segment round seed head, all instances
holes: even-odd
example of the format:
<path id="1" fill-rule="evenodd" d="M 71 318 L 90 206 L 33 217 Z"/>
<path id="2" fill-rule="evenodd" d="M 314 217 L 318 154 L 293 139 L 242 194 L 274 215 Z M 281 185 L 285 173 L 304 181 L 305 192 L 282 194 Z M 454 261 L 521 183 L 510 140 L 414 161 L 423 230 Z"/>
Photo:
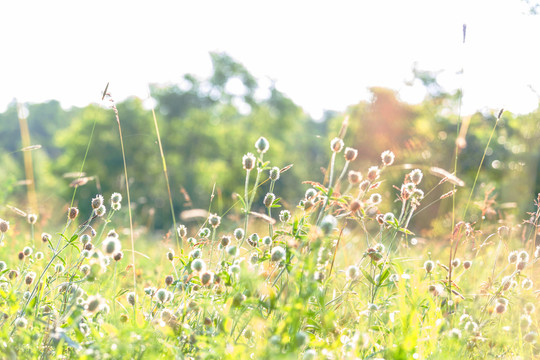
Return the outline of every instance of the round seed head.
<path id="1" fill-rule="evenodd" d="M 359 270 L 357 266 L 353 265 L 352 265 L 348 267 L 346 273 L 348 278 L 352 280 L 354 280 L 358 277 L 359 273 Z"/>
<path id="2" fill-rule="evenodd" d="M 0 272 L 4 271 L 7 267 L 7 265 L 4 261 L 0 261 Z"/>
<path id="3" fill-rule="evenodd" d="M 331 142 L 330 146 L 332 151 L 336 153 L 337 153 L 341 152 L 344 146 L 344 143 L 342 139 L 335 137 Z"/>
<path id="4" fill-rule="evenodd" d="M 122 251 L 119 251 L 113 254 L 113 260 L 118 261 L 120 261 L 123 257 L 124 255 Z"/>
<path id="5" fill-rule="evenodd" d="M 345 160 L 350 162 L 355 160 L 358 154 L 358 150 L 353 148 L 347 147 L 346 146 L 344 153 Z"/>
<path id="6" fill-rule="evenodd" d="M 393 164 L 395 157 L 394 153 L 388 149 L 381 154 L 382 164 L 385 166 L 389 166 Z"/>
<path id="7" fill-rule="evenodd" d="M 231 237 L 229 236 L 223 236 L 221 239 L 220 243 L 222 247 L 227 247 L 231 242 Z"/>
<path id="8" fill-rule="evenodd" d="M 68 209 L 68 219 L 73 221 L 74 220 L 76 219 L 79 213 L 79 211 L 77 207 L 71 207 L 69 208 Z"/>
<path id="9" fill-rule="evenodd" d="M 238 255 L 238 248 L 234 245 L 229 245 L 226 247 L 226 251 L 229 256 L 233 256 L 234 257 Z"/>
<path id="10" fill-rule="evenodd" d="M 270 208 L 274 202 L 275 200 L 275 195 L 272 193 L 267 193 L 264 198 L 263 203 L 266 206 L 264 207 Z"/>
<path id="11" fill-rule="evenodd" d="M 210 285 L 213 281 L 214 274 L 210 271 L 204 271 L 200 276 L 201 283 L 203 286 L 207 286 Z"/>
<path id="12" fill-rule="evenodd" d="M 236 265 L 231 265 L 229 268 L 230 273 L 235 274 L 239 274 L 241 270 L 240 266 L 235 264 Z"/>
<path id="13" fill-rule="evenodd" d="M 360 172 L 352 170 L 350 170 L 348 174 L 348 179 L 349 183 L 354 185 L 360 183 L 361 179 L 362 181 L 362 176 Z"/>
<path id="14" fill-rule="evenodd" d="M 121 250 L 121 245 L 119 240 L 115 237 L 108 237 L 104 240 L 103 245 L 103 252 L 108 255 L 111 255 Z"/>
<path id="15" fill-rule="evenodd" d="M 241 241 L 244 237 L 244 230 L 240 228 L 238 228 L 234 230 L 233 234 L 235 238 L 237 241 Z"/>
<path id="16" fill-rule="evenodd" d="M 458 268 L 461 264 L 461 262 L 459 258 L 454 258 L 456 259 L 453 259 L 452 263 L 452 267 L 454 268 Z"/>
<path id="17" fill-rule="evenodd" d="M 120 193 L 116 192 L 114 192 L 111 196 L 111 202 L 112 204 L 116 203 L 120 203 L 122 200 L 122 195 Z"/>
<path id="18" fill-rule="evenodd" d="M 88 312 L 92 313 L 96 313 L 100 311 L 102 307 L 103 303 L 103 299 L 99 296 L 89 296 L 86 302 L 86 306 L 85 307 Z"/>
<path id="19" fill-rule="evenodd" d="M 119 203 L 111 203 L 111 208 L 114 210 L 112 211 L 117 211 L 121 210 L 121 203 L 117 202 Z"/>
<path id="20" fill-rule="evenodd" d="M 250 256 L 250 263 L 254 265 L 258 263 L 259 259 L 259 255 L 256 253 L 252 253 Z"/>
<path id="21" fill-rule="evenodd" d="M 279 179 L 280 175 L 280 171 L 279 167 L 274 167 L 270 169 L 269 173 L 269 177 L 272 181 L 276 181 Z"/>
<path id="22" fill-rule="evenodd" d="M 90 266 L 91 265 L 85 264 L 80 267 L 80 269 L 81 273 L 86 276 L 87 275 L 89 274 L 91 269 Z"/>
<path id="23" fill-rule="evenodd" d="M 94 210 L 98 209 L 99 207 L 103 205 L 104 200 L 102 195 L 98 194 L 91 200 L 91 205 Z"/>
<path id="24" fill-rule="evenodd" d="M 284 248 L 280 246 L 277 246 L 273 248 L 271 252 L 271 261 L 274 262 L 278 262 L 285 258 L 286 252 Z"/>
<path id="25" fill-rule="evenodd" d="M 367 181 L 368 179 L 371 183 L 372 182 L 376 180 L 380 177 L 380 170 L 377 166 L 373 166 L 369 168 L 367 174 Z"/>
<path id="26" fill-rule="evenodd" d="M 24 251 L 20 251 L 18 254 L 18 258 L 19 260 L 23 260 L 25 257 L 24 253 L 22 252 Z"/>
<path id="27" fill-rule="evenodd" d="M 158 301 L 162 303 L 166 302 L 168 297 L 168 292 L 164 289 L 158 289 L 155 294 Z"/>
<path id="28" fill-rule="evenodd" d="M 27 219 L 28 223 L 32 225 L 34 225 L 37 221 L 37 215 L 35 214 L 28 214 Z"/>
<path id="29" fill-rule="evenodd" d="M 519 251 L 518 257 L 520 261 L 523 261 L 528 262 L 529 260 L 529 254 L 525 251 L 521 251 L 520 253 Z"/>
<path id="30" fill-rule="evenodd" d="M 310 188 L 306 190 L 305 194 L 305 198 L 306 200 L 310 200 L 314 199 L 317 194 L 317 190 L 313 189 L 314 188 Z"/>
<path id="31" fill-rule="evenodd" d="M 509 230 L 508 226 L 500 226 L 497 231 L 499 236 L 503 238 L 507 238 L 509 234 L 510 230 Z"/>
<path id="32" fill-rule="evenodd" d="M 107 235 L 107 237 L 112 237 L 119 238 L 119 236 L 117 232 L 113 229 L 109 231 Z"/>
<path id="33" fill-rule="evenodd" d="M 244 170 L 248 171 L 252 170 L 255 166 L 256 160 L 255 156 L 251 153 L 247 153 L 247 154 L 243 156 L 242 162 Z"/>
<path id="34" fill-rule="evenodd" d="M 360 183 L 359 188 L 362 192 L 367 192 L 369 190 L 370 186 L 370 182 L 369 180 L 365 180 Z"/>
<path id="35" fill-rule="evenodd" d="M 199 237 L 204 238 L 208 238 L 211 234 L 211 230 L 207 228 L 203 228 L 199 231 L 198 235 Z"/>
<path id="36" fill-rule="evenodd" d="M 433 271 L 435 265 L 433 261 L 429 260 L 424 263 L 424 268 L 427 273 L 429 273 Z"/>
<path id="37" fill-rule="evenodd" d="M 282 210 L 279 215 L 280 221 L 284 223 L 285 223 L 291 218 L 291 214 L 290 211 L 286 210 Z"/>
<path id="38" fill-rule="evenodd" d="M 15 321 L 15 326 L 21 328 L 25 328 L 27 326 L 28 322 L 24 317 L 18 317 Z"/>
<path id="39" fill-rule="evenodd" d="M 463 266 L 465 270 L 469 269 L 472 265 L 472 261 L 468 260 L 467 260 L 463 262 Z"/>
<path id="40" fill-rule="evenodd" d="M 184 225 L 179 225 L 177 228 L 177 233 L 179 237 L 183 238 L 187 236 L 187 227 Z"/>
<path id="41" fill-rule="evenodd" d="M 512 251 L 508 256 L 508 262 L 511 264 L 516 263 L 518 259 L 518 252 L 516 251 Z"/>
<path id="42" fill-rule="evenodd" d="M 522 281 L 522 288 L 526 290 L 530 290 L 533 286 L 533 281 L 527 278 Z"/>
<path id="43" fill-rule="evenodd" d="M 94 247 L 92 243 L 88 243 L 84 246 L 84 250 L 89 251 L 87 252 L 91 251 Z"/>
<path id="44" fill-rule="evenodd" d="M 65 269 L 64 265 L 62 264 L 56 264 L 54 269 L 56 273 L 62 273 Z"/>
<path id="45" fill-rule="evenodd" d="M 0 232 L 3 233 L 7 232 L 9 229 L 9 222 L 8 222 L 5 220 L 0 218 Z"/>
<path id="46" fill-rule="evenodd" d="M 233 298 L 232 305 L 233 307 L 237 307 L 241 306 L 244 301 L 246 300 L 246 296 L 242 293 L 237 293 Z"/>
<path id="47" fill-rule="evenodd" d="M 173 276 L 171 275 L 167 275 L 169 276 L 166 276 L 165 280 L 165 284 L 168 286 L 172 284 L 174 280 Z"/>
<path id="48" fill-rule="evenodd" d="M 42 233 L 41 238 L 41 239 L 43 243 L 47 243 L 51 241 L 52 237 L 50 234 L 46 233 Z"/>
<path id="49" fill-rule="evenodd" d="M 255 146 L 255 147 L 259 153 L 263 154 L 267 152 L 269 148 L 269 143 L 267 139 L 263 137 L 261 137 L 256 141 Z"/>
<path id="50" fill-rule="evenodd" d="M 521 260 L 516 263 L 516 269 L 519 271 L 523 271 L 527 264 L 527 261 L 523 261 Z"/>
<path id="51" fill-rule="evenodd" d="M 328 235 L 329 234 L 337 227 L 337 220 L 334 216 L 330 215 L 326 215 L 322 220 L 320 226 L 323 232 Z"/>
<path id="52" fill-rule="evenodd" d="M 8 273 L 8 277 L 11 281 L 12 280 L 18 277 L 19 276 L 19 272 L 16 270 L 10 270 Z"/>
<path id="53" fill-rule="evenodd" d="M 369 199 L 370 203 L 374 205 L 379 205 L 382 201 L 382 196 L 380 194 L 376 193 L 375 193 L 371 195 Z"/>
<path id="54" fill-rule="evenodd" d="M 84 245 L 85 245 L 91 242 L 91 237 L 87 234 L 83 234 L 80 238 L 81 243 Z"/>
<path id="55" fill-rule="evenodd" d="M 507 307 L 507 305 L 502 303 L 497 303 L 495 307 L 495 311 L 497 314 L 501 314 L 505 312 Z"/>
<path id="56" fill-rule="evenodd" d="M 525 334 L 523 338 L 525 342 L 530 343 L 532 344 L 536 342 L 538 335 L 536 332 L 532 331 L 526 334 Z"/>
<path id="57" fill-rule="evenodd" d="M 263 245 L 267 246 L 271 246 L 273 242 L 271 237 L 269 236 L 265 236 L 262 240 Z"/>
<path id="58" fill-rule="evenodd" d="M 24 248 L 23 251 L 22 250 L 24 256 L 29 256 L 31 255 L 33 251 L 32 248 L 31 248 L 27 246 L 27 247 Z"/>
<path id="59" fill-rule="evenodd" d="M 419 169 L 413 169 L 409 174 L 409 178 L 412 183 L 416 185 L 418 185 L 421 181 L 423 177 L 423 174 L 421 170 Z"/>
<path id="60" fill-rule="evenodd" d="M 198 272 L 202 272 L 206 269 L 206 265 L 203 259 L 196 259 L 192 261 L 191 265 L 191 269 L 194 271 Z"/>
<path id="61" fill-rule="evenodd" d="M 99 217 L 103 217 L 105 215 L 106 211 L 106 207 L 103 205 L 102 205 L 97 208 L 94 209 L 95 215 L 97 215 Z"/>
<path id="62" fill-rule="evenodd" d="M 189 254 L 191 258 L 196 259 L 200 258 L 202 254 L 202 253 L 201 249 L 198 248 L 193 250 Z"/>
<path id="63" fill-rule="evenodd" d="M 359 210 L 360 210 L 361 206 L 361 202 L 357 200 L 353 200 L 350 204 L 349 207 L 350 211 L 354 213 Z"/>
<path id="64" fill-rule="evenodd" d="M 126 296 L 127 301 L 130 305 L 134 306 L 136 302 L 136 294 L 133 292 L 129 292 Z"/>
<path id="65" fill-rule="evenodd" d="M 208 218 L 208 221 L 210 225 L 214 228 L 216 228 L 220 225 L 221 219 L 221 217 L 220 217 L 215 214 L 210 214 Z"/>
<path id="66" fill-rule="evenodd" d="M 389 212 L 390 213 L 386 213 L 383 217 L 383 221 L 386 223 L 393 223 L 395 220 L 395 218 L 394 214 Z"/>

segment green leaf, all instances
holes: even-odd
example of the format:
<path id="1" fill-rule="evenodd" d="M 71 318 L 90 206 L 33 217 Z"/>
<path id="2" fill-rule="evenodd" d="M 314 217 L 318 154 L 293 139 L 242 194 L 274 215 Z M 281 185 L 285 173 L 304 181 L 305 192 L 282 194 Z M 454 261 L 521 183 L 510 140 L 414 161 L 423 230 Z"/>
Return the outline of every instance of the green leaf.
<path id="1" fill-rule="evenodd" d="M 370 274 L 365 271 L 366 270 L 360 269 L 362 272 L 364 276 L 371 284 L 376 285 L 375 281 L 373 279 Z"/>

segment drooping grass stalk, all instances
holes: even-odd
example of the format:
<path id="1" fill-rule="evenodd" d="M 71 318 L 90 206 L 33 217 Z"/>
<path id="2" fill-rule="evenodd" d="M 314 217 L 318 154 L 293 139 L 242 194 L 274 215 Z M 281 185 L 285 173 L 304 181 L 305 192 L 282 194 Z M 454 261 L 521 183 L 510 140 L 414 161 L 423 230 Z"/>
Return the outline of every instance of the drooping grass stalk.
<path id="1" fill-rule="evenodd" d="M 125 182 L 126 188 L 126 192 L 128 203 L 128 211 L 130 227 L 130 236 L 132 251 L 132 259 L 133 281 L 133 289 L 136 294 L 137 288 L 136 275 L 135 252 L 134 240 L 133 227 L 133 219 L 132 215 L 130 195 L 129 186 L 129 180 L 128 176 L 127 169 L 123 139 L 120 120 L 118 110 L 114 104 L 113 108 L 118 126 L 123 162 Z M 137 307 L 133 306 L 134 318 L 135 323 L 136 321 L 136 308 Z"/>
<path id="2" fill-rule="evenodd" d="M 168 193 L 170 207 L 173 224 L 174 228 L 173 231 L 175 234 L 176 242 L 177 246 L 177 250 L 180 250 L 182 244 L 179 236 L 177 231 L 177 227 L 175 214 L 169 180 L 167 168 L 166 161 L 163 150 L 160 134 L 154 108 L 152 106 L 152 112 L 156 133 L 162 161 L 162 165 L 165 179 Z"/>

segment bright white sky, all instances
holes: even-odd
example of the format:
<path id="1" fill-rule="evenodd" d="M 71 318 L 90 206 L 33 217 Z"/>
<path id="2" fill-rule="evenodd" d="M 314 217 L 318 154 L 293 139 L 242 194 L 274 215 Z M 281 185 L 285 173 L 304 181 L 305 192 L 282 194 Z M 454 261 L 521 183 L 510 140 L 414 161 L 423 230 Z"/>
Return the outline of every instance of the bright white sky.
<path id="1" fill-rule="evenodd" d="M 539 97 L 529 86 L 540 93 L 540 16 L 526 15 L 527 9 L 521 0 L 385 1 L 201 1 L 55 1 L 19 1 L 3 1 L 0 5 L 0 112 L 16 97 L 20 101 L 37 102 L 58 99 L 64 107 L 99 102 L 105 83 L 110 82 L 110 92 L 117 101 L 132 95 L 148 97 L 148 83 L 179 82 L 185 72 L 204 77 L 211 72 L 209 51 L 224 51 L 243 64 L 261 81 L 275 80 L 277 87 L 315 117 L 319 117 L 324 109 L 345 110 L 346 106 L 368 98 L 367 87 L 384 86 L 398 90 L 402 100 L 420 102 L 425 92 L 421 84 L 405 85 L 412 77 L 411 68 L 416 61 L 420 69 L 441 71 L 440 81 L 447 90 L 464 86 L 464 113 L 487 108 L 503 108 L 518 113 L 529 112 L 538 106 Z M 467 42 L 462 46 L 462 23 L 467 23 Z M 464 75 L 456 74 L 463 66 Z"/>

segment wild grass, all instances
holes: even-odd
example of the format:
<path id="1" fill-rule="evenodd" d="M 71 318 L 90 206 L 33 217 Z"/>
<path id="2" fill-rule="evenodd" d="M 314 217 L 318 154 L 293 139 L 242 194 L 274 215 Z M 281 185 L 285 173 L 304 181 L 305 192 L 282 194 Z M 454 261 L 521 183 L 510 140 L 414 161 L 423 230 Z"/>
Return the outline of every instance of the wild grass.
<path id="1" fill-rule="evenodd" d="M 415 215 L 432 204 L 424 204 L 423 177 L 430 176 L 417 169 L 404 171 L 398 184 L 386 184 L 387 169 L 404 160 L 383 148 L 380 162 L 366 169 L 348 170 L 352 161 L 361 154 L 344 143 L 347 122 L 328 146 L 330 162 L 323 181 L 306 180 L 306 192 L 286 202 L 297 206 L 285 210 L 275 186 L 291 167 L 279 168 L 271 164 L 271 144 L 262 136 L 254 145 L 254 154 L 237 154 L 245 172 L 238 175 L 239 183 L 244 183 L 244 195 L 236 194 L 237 205 L 222 213 L 212 213 L 212 197 L 207 218 L 196 224 L 178 226 L 155 112 L 153 118 L 172 214 L 171 227 L 177 240 L 134 231 L 126 163 L 119 112 L 114 107 L 119 133 L 119 150 L 123 153 L 125 184 L 129 229 L 114 225 L 118 214 L 123 214 L 121 193 L 99 194 L 86 206 L 92 210 L 88 219 L 80 220 L 78 209 L 69 206 L 66 225 L 55 230 L 55 224 L 43 224 L 42 242 L 31 242 L 34 225 L 42 214 L 33 217 L 18 209 L 6 210 L 0 221 L 0 236 L 4 246 L 0 250 L 0 350 L 3 358 L 77 358 L 100 359 L 122 358 L 251 359 L 496 359 L 530 359 L 538 356 L 537 276 L 535 267 L 540 255 L 536 240 L 540 218 L 540 198 L 535 200 L 536 210 L 522 223 L 493 222 L 469 223 L 466 218 L 482 162 L 463 212 L 444 239 L 421 239 L 410 228 Z M 448 174 L 436 186 L 455 184 L 456 174 Z M 455 192 L 453 187 L 436 201 L 450 201 Z M 130 244 L 132 257 L 123 257 L 125 243 Z M 393 185 L 393 193 L 382 188 Z"/>

